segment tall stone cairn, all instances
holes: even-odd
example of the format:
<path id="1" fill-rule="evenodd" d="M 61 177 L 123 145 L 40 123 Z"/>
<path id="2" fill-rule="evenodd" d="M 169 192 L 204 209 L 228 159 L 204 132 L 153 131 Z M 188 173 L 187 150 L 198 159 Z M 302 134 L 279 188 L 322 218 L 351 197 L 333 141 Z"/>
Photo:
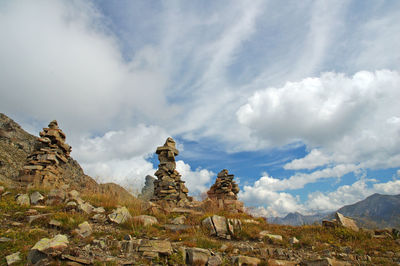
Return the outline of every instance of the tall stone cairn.
<path id="1" fill-rule="evenodd" d="M 70 158 L 71 147 L 67 144 L 65 142 L 66 137 L 64 132 L 59 128 L 56 120 L 54 120 L 49 123 L 48 128 L 43 128 L 43 130 L 40 134 L 39 143 L 35 147 L 34 151 L 28 156 L 25 164 L 19 175 L 19 181 L 29 183 L 33 183 L 47 186 L 56 187 L 63 184 L 63 180 L 59 180 L 63 170 L 60 165 L 67 163 L 69 156 Z"/>
<path id="2" fill-rule="evenodd" d="M 187 196 L 188 190 L 185 185 L 185 181 L 181 181 L 181 176 L 176 169 L 176 165 L 175 158 L 179 153 L 175 146 L 176 144 L 174 140 L 169 137 L 166 141 L 164 145 L 157 148 L 156 153 L 160 162 L 158 166 L 158 169 L 155 173 L 157 180 L 154 181 L 154 195 L 152 200 L 157 202 L 161 201 L 165 201 L 171 206 L 183 206 L 192 199 Z"/>
<path id="3" fill-rule="evenodd" d="M 234 212 L 243 212 L 243 203 L 238 200 L 238 196 L 239 188 L 235 181 L 233 181 L 234 175 L 228 173 L 228 169 L 223 169 L 219 174 L 218 172 L 217 178 L 215 182 L 207 193 L 208 197 L 217 207 L 221 209 L 225 209 Z"/>

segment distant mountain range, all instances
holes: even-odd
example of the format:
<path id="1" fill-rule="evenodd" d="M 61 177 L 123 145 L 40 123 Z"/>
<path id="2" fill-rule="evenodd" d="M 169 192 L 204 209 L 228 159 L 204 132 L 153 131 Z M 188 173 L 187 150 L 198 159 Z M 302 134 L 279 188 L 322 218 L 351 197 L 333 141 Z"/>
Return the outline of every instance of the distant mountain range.
<path id="1" fill-rule="evenodd" d="M 400 195 L 384 195 L 376 193 L 359 202 L 345 206 L 336 211 L 339 212 L 346 216 L 354 219 L 359 226 L 366 228 L 400 227 Z M 296 226 L 317 223 L 319 223 L 323 220 L 330 220 L 334 218 L 334 212 L 330 213 L 311 215 L 303 215 L 297 212 L 293 213 L 290 213 L 284 217 L 274 217 L 268 218 L 269 223 L 292 225 Z"/>
<path id="2" fill-rule="evenodd" d="M 307 225 L 315 223 L 315 222 L 320 223 L 324 217 L 328 215 L 327 213 L 311 215 L 302 215 L 302 214 L 298 212 L 293 212 L 295 213 L 290 213 L 288 214 L 284 217 L 272 217 L 268 218 L 268 222 L 271 223 L 276 224 L 291 225 L 296 226 Z"/>

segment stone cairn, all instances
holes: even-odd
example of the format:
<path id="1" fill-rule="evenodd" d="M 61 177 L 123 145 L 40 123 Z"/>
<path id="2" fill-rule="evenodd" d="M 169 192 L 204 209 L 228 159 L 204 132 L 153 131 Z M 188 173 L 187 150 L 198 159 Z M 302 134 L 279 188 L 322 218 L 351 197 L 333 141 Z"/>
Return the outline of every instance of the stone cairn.
<path id="1" fill-rule="evenodd" d="M 67 144 L 65 142 L 66 137 L 63 131 L 59 129 L 57 121 L 54 120 L 49 123 L 48 128 L 43 128 L 43 130 L 40 134 L 39 142 L 35 147 L 34 152 L 27 157 L 27 160 L 23 168 L 20 172 L 19 178 L 21 182 L 40 184 L 46 186 L 53 186 L 62 185 L 62 183 L 59 179 L 63 171 L 61 165 L 67 162 L 72 148 Z"/>
<path id="2" fill-rule="evenodd" d="M 175 146 L 175 141 L 169 137 L 166 141 L 164 145 L 157 148 L 156 153 L 160 162 L 158 169 L 155 173 L 157 180 L 154 181 L 154 195 L 152 201 L 158 202 L 163 201 L 169 204 L 169 206 L 178 206 L 182 207 L 192 199 L 187 196 L 188 190 L 185 185 L 185 181 L 181 181 L 181 176 L 176 169 L 176 165 L 175 158 L 179 153 Z"/>
<path id="3" fill-rule="evenodd" d="M 243 212 L 243 203 L 238 200 L 238 196 L 239 188 L 235 181 L 233 181 L 234 175 L 228 173 L 228 169 L 223 169 L 219 174 L 218 172 L 217 178 L 215 182 L 207 193 L 208 197 L 212 202 L 216 204 L 218 208 L 227 210 L 233 212 Z"/>

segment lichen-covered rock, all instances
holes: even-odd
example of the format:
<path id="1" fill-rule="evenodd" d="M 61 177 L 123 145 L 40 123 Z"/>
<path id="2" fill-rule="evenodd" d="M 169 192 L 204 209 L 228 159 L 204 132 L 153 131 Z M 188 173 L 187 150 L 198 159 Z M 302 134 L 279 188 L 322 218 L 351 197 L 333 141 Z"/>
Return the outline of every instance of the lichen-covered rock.
<path id="1" fill-rule="evenodd" d="M 28 195 L 29 194 L 21 194 L 17 196 L 16 201 L 20 206 L 22 206 L 29 207 L 30 205 L 30 199 Z"/>
<path id="2" fill-rule="evenodd" d="M 94 208 L 90 203 L 84 202 L 85 203 L 78 204 L 78 210 L 79 210 L 89 215 L 92 213 Z"/>
<path id="3" fill-rule="evenodd" d="M 44 238 L 37 242 L 31 249 L 35 249 L 44 253 L 48 254 L 61 251 L 68 247 L 69 241 L 68 242 L 68 237 L 65 235 L 60 234 L 55 236 L 55 237 L 51 239 L 47 238 Z"/>
<path id="4" fill-rule="evenodd" d="M 27 259 L 29 263 L 35 264 L 41 260 L 46 258 L 49 256 L 57 256 L 61 254 L 68 246 L 69 242 L 67 237 L 68 236 L 59 234 L 55 236 L 55 237 L 51 239 L 47 238 L 44 238 L 39 241 L 33 246 L 28 254 Z"/>
<path id="5" fill-rule="evenodd" d="M 86 221 L 78 225 L 79 228 L 74 231 L 80 236 L 80 237 L 85 238 L 91 235 L 93 231 L 91 225 Z"/>
<path id="6" fill-rule="evenodd" d="M 112 222 L 119 224 L 123 223 L 132 218 L 132 217 L 127 208 L 125 207 L 122 207 L 115 209 L 112 213 L 108 215 L 108 219 Z"/>
<path id="7" fill-rule="evenodd" d="M 16 252 L 16 253 L 11 254 L 7 256 L 6 255 L 6 259 L 7 265 L 12 265 L 17 263 L 21 261 L 20 254 L 20 252 Z"/>

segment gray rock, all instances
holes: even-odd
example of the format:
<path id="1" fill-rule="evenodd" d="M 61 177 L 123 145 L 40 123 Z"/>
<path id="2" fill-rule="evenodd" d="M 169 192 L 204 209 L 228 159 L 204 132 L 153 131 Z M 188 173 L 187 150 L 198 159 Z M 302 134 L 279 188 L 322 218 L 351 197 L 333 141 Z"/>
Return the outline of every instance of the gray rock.
<path id="1" fill-rule="evenodd" d="M 355 221 L 350 218 L 343 216 L 341 213 L 337 212 L 335 214 L 337 223 L 342 226 L 353 230 L 358 232 L 359 230 L 358 226 L 356 225 Z"/>
<path id="2" fill-rule="evenodd" d="M 105 209 L 102 207 L 98 207 L 93 209 L 93 213 L 100 214 L 101 214 L 105 213 Z"/>
<path id="3" fill-rule="evenodd" d="M 208 231 L 210 235 L 215 235 L 217 234 L 215 230 L 215 228 L 213 224 L 212 218 L 210 217 L 208 217 L 203 220 L 202 221 L 202 226 L 206 228 Z"/>
<path id="4" fill-rule="evenodd" d="M 296 244 L 300 243 L 299 242 L 299 241 L 296 237 L 292 237 L 289 239 L 289 243 L 293 245 Z"/>
<path id="5" fill-rule="evenodd" d="M 28 254 L 27 257 L 27 262 L 34 265 L 40 261 L 47 258 L 48 257 L 45 253 L 41 252 L 36 249 L 31 249 Z"/>
<path id="6" fill-rule="evenodd" d="M 12 241 L 12 239 L 5 237 L 0 237 L 0 243 L 3 243 Z"/>
<path id="7" fill-rule="evenodd" d="M 210 251 L 200 248 L 187 248 L 186 251 L 186 263 L 189 265 L 206 265 L 211 255 Z"/>
<path id="8" fill-rule="evenodd" d="M 216 233 L 218 237 L 226 238 L 229 235 L 228 230 L 227 224 L 227 220 L 225 217 L 221 216 L 213 215 L 215 216 L 212 216 L 213 225 L 214 225 Z"/>
<path id="9" fill-rule="evenodd" d="M 30 198 L 31 204 L 35 205 L 39 203 L 42 203 L 43 202 L 45 198 L 44 197 L 40 192 L 36 191 L 34 192 L 30 195 Z"/>
<path id="10" fill-rule="evenodd" d="M 74 190 L 73 190 L 69 192 L 68 191 L 68 196 L 70 199 L 77 200 L 79 198 L 80 194 L 78 191 Z"/>
<path id="11" fill-rule="evenodd" d="M 82 203 L 78 205 L 78 210 L 79 210 L 89 215 L 93 212 L 94 207 L 89 203 L 85 202 L 86 203 Z"/>
<path id="12" fill-rule="evenodd" d="M 11 265 L 19 262 L 20 260 L 21 262 L 20 253 L 21 252 L 17 252 L 12 254 L 11 254 L 7 256 L 6 257 L 7 265 Z"/>
<path id="13" fill-rule="evenodd" d="M 272 234 L 271 235 L 269 231 L 262 231 L 260 232 L 259 233 L 259 237 L 262 238 L 269 238 L 267 239 L 282 241 L 283 239 L 281 235 L 276 235 Z"/>
<path id="14" fill-rule="evenodd" d="M 126 253 L 124 254 L 129 254 L 133 252 L 137 251 L 137 250 L 140 245 L 142 240 L 140 239 L 132 239 L 128 240 L 123 240 L 119 243 L 121 243 L 122 250 Z"/>
<path id="15" fill-rule="evenodd" d="M 33 215 L 27 216 L 28 223 L 30 224 L 35 221 L 41 219 L 45 219 L 53 214 L 49 213 L 45 213 L 47 214 L 43 214 Z"/>
<path id="16" fill-rule="evenodd" d="M 308 266 L 348 266 L 352 265 L 351 263 L 344 261 L 337 260 L 332 258 L 321 258 L 323 259 L 311 260 L 302 261 L 301 264 L 301 265 Z"/>
<path id="17" fill-rule="evenodd" d="M 121 207 L 116 209 L 112 213 L 108 215 L 108 219 L 112 222 L 119 224 L 123 223 L 132 218 L 132 217 L 127 208 L 125 207 Z"/>
<path id="18" fill-rule="evenodd" d="M 178 224 L 167 224 L 163 226 L 165 229 L 175 232 L 184 231 L 194 228 L 194 227 L 190 225 Z"/>
<path id="19" fill-rule="evenodd" d="M 39 241 L 33 246 L 28 254 L 27 259 L 29 264 L 30 263 L 35 264 L 41 260 L 46 258 L 49 256 L 57 256 L 61 254 L 63 250 L 67 248 L 69 243 L 68 238 L 66 235 L 62 235 L 60 234 L 55 236 L 55 237 L 51 239 L 47 238 L 44 238 Z"/>
<path id="20" fill-rule="evenodd" d="M 222 265 L 223 262 L 221 257 L 218 255 L 214 255 L 216 256 L 213 256 L 208 259 L 207 266 L 217 266 Z"/>
<path id="21" fill-rule="evenodd" d="M 243 265 L 250 266 L 255 266 L 261 263 L 261 260 L 257 258 L 253 257 L 245 256 L 240 256 L 242 255 L 233 258 L 233 260 L 234 264 L 240 266 L 245 266 Z"/>
<path id="22" fill-rule="evenodd" d="M 76 202 L 72 201 L 68 201 L 70 202 L 67 202 L 65 209 L 68 211 L 75 210 L 77 210 L 78 206 Z"/>
<path id="23" fill-rule="evenodd" d="M 85 238 L 91 235 L 93 231 L 92 232 L 92 227 L 90 225 L 87 221 L 84 222 L 78 225 L 79 228 L 74 231 L 80 236 L 80 237 Z"/>
<path id="24" fill-rule="evenodd" d="M 28 194 L 19 194 L 21 195 L 17 195 L 16 202 L 21 206 L 29 207 L 30 205 L 30 200 Z"/>
<path id="25" fill-rule="evenodd" d="M 158 219 L 157 221 L 156 217 L 147 215 L 138 215 L 140 216 L 135 216 L 131 219 L 134 219 L 132 220 L 138 222 L 145 226 L 153 225 L 158 223 Z"/>
<path id="26" fill-rule="evenodd" d="M 159 253 L 165 255 L 171 255 L 173 250 L 170 242 L 165 240 L 142 240 L 138 249 L 139 252 L 154 252 Z"/>
<path id="27" fill-rule="evenodd" d="M 64 190 L 58 189 L 52 189 L 49 193 L 47 197 L 48 198 L 46 202 L 46 204 L 51 205 L 58 204 L 62 203 L 65 199 L 66 198 L 66 194 Z"/>
<path id="28" fill-rule="evenodd" d="M 157 180 L 157 179 L 149 175 L 148 174 L 145 178 L 145 183 L 144 187 L 143 187 L 140 195 L 139 196 L 140 199 L 147 200 L 147 201 L 151 199 L 153 197 L 154 193 L 154 181 Z"/>
<path id="29" fill-rule="evenodd" d="M 53 227 L 60 228 L 62 224 L 60 221 L 53 219 L 52 218 L 49 222 L 49 225 Z"/>
<path id="30" fill-rule="evenodd" d="M 98 223 L 102 223 L 106 221 L 107 219 L 106 215 L 102 214 L 95 214 L 92 218 L 91 216 L 91 220 L 94 222 Z"/>
<path id="31" fill-rule="evenodd" d="M 185 223 L 186 219 L 186 217 L 182 215 L 180 216 L 179 216 L 171 220 L 171 223 L 177 225 L 181 225 Z"/>

